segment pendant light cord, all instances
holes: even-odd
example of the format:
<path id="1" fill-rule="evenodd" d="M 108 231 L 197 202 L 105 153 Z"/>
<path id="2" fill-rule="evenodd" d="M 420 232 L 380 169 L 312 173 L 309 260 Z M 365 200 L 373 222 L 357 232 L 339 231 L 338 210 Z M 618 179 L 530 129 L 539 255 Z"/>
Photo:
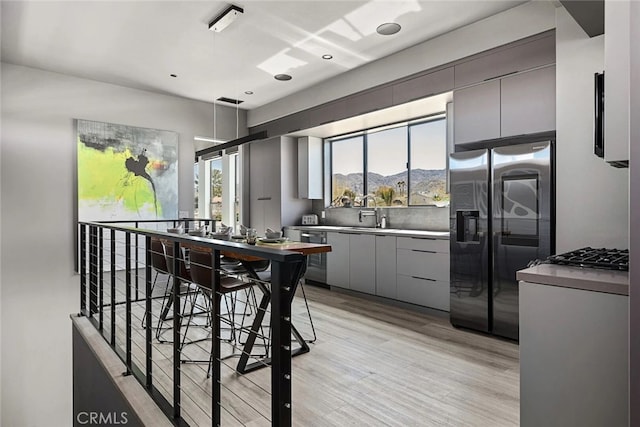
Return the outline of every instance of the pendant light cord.
<path id="1" fill-rule="evenodd" d="M 240 138 L 239 137 L 239 103 L 240 102 L 236 101 L 236 139 Z M 238 95 L 237 97 L 236 95 L 236 99 L 239 99 Z"/>
<path id="2" fill-rule="evenodd" d="M 215 79 L 214 77 L 213 92 L 213 101 L 212 99 L 213 105 L 213 137 L 214 141 L 217 141 L 216 134 L 217 130 L 216 119 L 216 98 L 215 89 L 216 85 L 215 83 Z M 216 47 L 215 38 L 216 40 L 215 32 L 213 35 L 213 46 L 214 60 L 215 62 Z"/>

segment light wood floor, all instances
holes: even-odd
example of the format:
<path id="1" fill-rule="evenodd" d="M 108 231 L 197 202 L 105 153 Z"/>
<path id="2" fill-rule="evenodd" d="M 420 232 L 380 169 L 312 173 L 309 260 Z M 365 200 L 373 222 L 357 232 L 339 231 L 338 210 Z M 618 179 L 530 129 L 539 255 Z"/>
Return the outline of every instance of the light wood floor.
<path id="1" fill-rule="evenodd" d="M 306 290 L 318 336 L 317 342 L 311 345 L 311 353 L 293 358 L 293 426 L 515 426 L 519 424 L 519 365 L 517 344 L 453 328 L 445 315 L 430 315 L 343 293 L 306 285 Z M 233 371 L 238 359 L 224 360 L 221 401 L 223 406 L 222 425 L 270 426 L 270 369 L 264 369 L 240 376 Z M 191 425 L 210 425 L 211 381 L 206 379 L 207 364 L 184 364 L 182 368 L 182 406 L 184 419 Z M 165 396 L 171 398 L 172 357 L 170 344 L 154 344 L 154 380 Z M 302 298 L 295 297 L 293 322 L 306 336 L 310 336 L 310 327 Z M 144 334 L 136 315 L 134 319 L 134 362 L 144 367 Z M 205 342 L 185 347 L 185 353 L 193 358 L 207 359 L 209 346 Z M 119 338 L 124 331 L 117 329 Z"/>

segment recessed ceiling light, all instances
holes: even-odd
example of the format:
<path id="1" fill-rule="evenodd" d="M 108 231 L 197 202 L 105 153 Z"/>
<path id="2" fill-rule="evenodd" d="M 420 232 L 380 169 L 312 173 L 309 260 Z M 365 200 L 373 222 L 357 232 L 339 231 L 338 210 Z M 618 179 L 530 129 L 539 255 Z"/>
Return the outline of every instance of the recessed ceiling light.
<path id="1" fill-rule="evenodd" d="M 177 78 L 177 74 L 170 74 L 170 77 Z"/>
<path id="2" fill-rule="evenodd" d="M 329 60 L 333 58 L 333 56 L 329 54 L 325 54 L 321 56 L 323 57 L 322 58 L 326 60 Z"/>
<path id="3" fill-rule="evenodd" d="M 384 23 L 380 25 L 379 25 L 376 30 L 378 34 L 385 35 L 392 35 L 397 33 L 400 31 L 401 27 L 399 24 L 395 23 Z"/>
<path id="4" fill-rule="evenodd" d="M 255 93 L 252 91 L 248 90 L 244 92 L 246 95 L 252 95 Z"/>
<path id="5" fill-rule="evenodd" d="M 275 79 L 281 81 L 287 81 L 292 79 L 292 76 L 287 74 L 278 74 L 274 76 Z"/>

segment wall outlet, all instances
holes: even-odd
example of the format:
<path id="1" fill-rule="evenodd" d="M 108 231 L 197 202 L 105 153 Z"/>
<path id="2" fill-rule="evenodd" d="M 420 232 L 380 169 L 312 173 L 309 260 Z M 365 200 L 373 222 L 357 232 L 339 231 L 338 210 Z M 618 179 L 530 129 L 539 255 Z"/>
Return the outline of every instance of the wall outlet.
<path id="1" fill-rule="evenodd" d="M 325 219 L 325 210 L 322 210 L 321 213 L 321 219 Z"/>

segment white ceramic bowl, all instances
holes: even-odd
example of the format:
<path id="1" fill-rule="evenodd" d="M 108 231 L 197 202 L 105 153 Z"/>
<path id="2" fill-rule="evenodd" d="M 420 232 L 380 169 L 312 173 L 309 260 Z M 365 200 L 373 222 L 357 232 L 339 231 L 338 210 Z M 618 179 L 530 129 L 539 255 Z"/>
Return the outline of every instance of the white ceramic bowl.
<path id="1" fill-rule="evenodd" d="M 282 232 L 280 231 L 274 231 L 270 232 L 266 231 L 265 233 L 265 237 L 268 239 L 278 239 L 282 238 Z"/>

